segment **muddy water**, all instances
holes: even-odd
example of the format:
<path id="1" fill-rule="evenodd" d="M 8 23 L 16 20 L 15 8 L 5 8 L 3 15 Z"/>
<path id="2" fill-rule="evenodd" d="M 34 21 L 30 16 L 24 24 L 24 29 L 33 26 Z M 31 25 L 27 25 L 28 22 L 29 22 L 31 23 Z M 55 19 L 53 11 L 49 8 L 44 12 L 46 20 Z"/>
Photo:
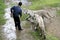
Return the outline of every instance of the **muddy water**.
<path id="1" fill-rule="evenodd" d="M 1 40 L 34 40 L 33 36 L 29 33 L 33 30 L 32 29 L 31 27 L 29 23 L 28 25 L 26 21 L 21 21 L 21 25 L 23 29 L 22 31 L 16 30 L 15 27 L 13 18 L 10 16 L 10 8 L 9 3 L 7 6 L 9 7 L 5 9 L 5 15 L 4 16 L 6 20 L 5 26 L 4 24 L 1 29 L 0 28 L 1 34 L 0 32 L 1 36 L 0 34 L 1 38 L 0 36 Z M 24 4 L 29 2 L 27 0 L 21 0 L 23 3 L 24 5 L 26 5 Z M 15 2 L 19 2 L 20 0 L 17 0 L 19 1 L 16 0 L 12 0 Z M 1 30 L 2 30 L 3 31 L 1 31 Z"/>

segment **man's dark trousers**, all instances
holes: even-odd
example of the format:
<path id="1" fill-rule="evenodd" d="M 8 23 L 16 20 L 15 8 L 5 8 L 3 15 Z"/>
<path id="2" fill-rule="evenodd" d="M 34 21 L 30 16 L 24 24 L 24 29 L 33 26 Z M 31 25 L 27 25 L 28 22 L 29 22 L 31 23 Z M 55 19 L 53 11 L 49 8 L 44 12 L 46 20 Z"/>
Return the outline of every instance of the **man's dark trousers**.
<path id="1" fill-rule="evenodd" d="M 17 30 L 21 30 L 20 20 L 19 16 L 15 16 L 13 15 L 14 20 L 15 24 L 15 27 L 19 29 Z"/>

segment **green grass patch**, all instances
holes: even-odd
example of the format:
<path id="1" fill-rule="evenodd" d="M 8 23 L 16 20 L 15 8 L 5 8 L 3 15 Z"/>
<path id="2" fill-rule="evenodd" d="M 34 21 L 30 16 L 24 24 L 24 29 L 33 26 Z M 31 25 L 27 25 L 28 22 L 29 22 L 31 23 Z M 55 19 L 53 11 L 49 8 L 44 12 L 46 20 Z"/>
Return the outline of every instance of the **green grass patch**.
<path id="1" fill-rule="evenodd" d="M 36 40 L 43 40 L 42 37 L 39 36 L 39 31 L 35 31 L 37 32 L 31 32 L 31 36 L 32 34 L 35 39 Z M 58 38 L 50 34 L 46 35 L 46 40 L 60 40 Z"/>
<path id="2" fill-rule="evenodd" d="M 60 40 L 58 38 L 50 34 L 49 34 L 45 37 L 47 37 L 47 40 Z"/>
<path id="3" fill-rule="evenodd" d="M 42 38 L 39 36 L 39 32 L 37 31 L 35 32 L 30 32 L 31 34 L 35 39 L 36 40 L 40 40 Z"/>
<path id="4" fill-rule="evenodd" d="M 57 16 L 58 14 L 60 17 L 60 10 L 58 10 L 57 12 Z"/>
<path id="5" fill-rule="evenodd" d="M 4 14 L 0 14 L 0 25 L 4 25 L 5 21 L 4 16 L 3 18 Z"/>
<path id="6" fill-rule="evenodd" d="M 25 21 L 27 16 L 29 15 L 27 14 L 22 13 L 21 21 Z"/>
<path id="7" fill-rule="evenodd" d="M 28 0 L 32 2 L 32 4 L 29 8 L 29 9 L 36 10 L 37 10 L 41 9 L 45 7 L 60 7 L 60 0 Z"/>
<path id="8" fill-rule="evenodd" d="M 0 25 L 3 25 L 5 22 L 4 16 L 3 18 L 5 12 L 4 11 L 5 7 L 6 7 L 4 3 L 4 0 L 0 0 Z"/>

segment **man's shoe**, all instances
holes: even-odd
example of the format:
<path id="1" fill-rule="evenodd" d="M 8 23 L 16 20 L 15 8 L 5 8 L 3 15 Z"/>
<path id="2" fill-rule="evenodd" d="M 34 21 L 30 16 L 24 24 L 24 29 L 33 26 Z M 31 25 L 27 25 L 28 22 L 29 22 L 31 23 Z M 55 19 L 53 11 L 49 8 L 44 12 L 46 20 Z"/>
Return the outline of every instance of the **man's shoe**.
<path id="1" fill-rule="evenodd" d="M 17 27 L 14 28 L 17 30 Z"/>
<path id="2" fill-rule="evenodd" d="M 20 30 L 24 30 L 22 29 L 17 29 Z"/>

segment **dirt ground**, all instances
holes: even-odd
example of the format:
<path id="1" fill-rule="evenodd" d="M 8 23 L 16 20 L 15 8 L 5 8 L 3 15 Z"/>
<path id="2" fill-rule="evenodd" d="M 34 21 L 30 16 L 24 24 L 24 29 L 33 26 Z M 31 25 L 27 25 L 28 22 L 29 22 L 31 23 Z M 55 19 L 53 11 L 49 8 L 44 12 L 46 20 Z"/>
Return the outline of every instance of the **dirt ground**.
<path id="1" fill-rule="evenodd" d="M 55 36 L 60 39 L 60 16 L 56 14 L 56 17 L 53 18 L 52 23 L 47 23 L 46 25 L 47 33 L 51 34 Z"/>

